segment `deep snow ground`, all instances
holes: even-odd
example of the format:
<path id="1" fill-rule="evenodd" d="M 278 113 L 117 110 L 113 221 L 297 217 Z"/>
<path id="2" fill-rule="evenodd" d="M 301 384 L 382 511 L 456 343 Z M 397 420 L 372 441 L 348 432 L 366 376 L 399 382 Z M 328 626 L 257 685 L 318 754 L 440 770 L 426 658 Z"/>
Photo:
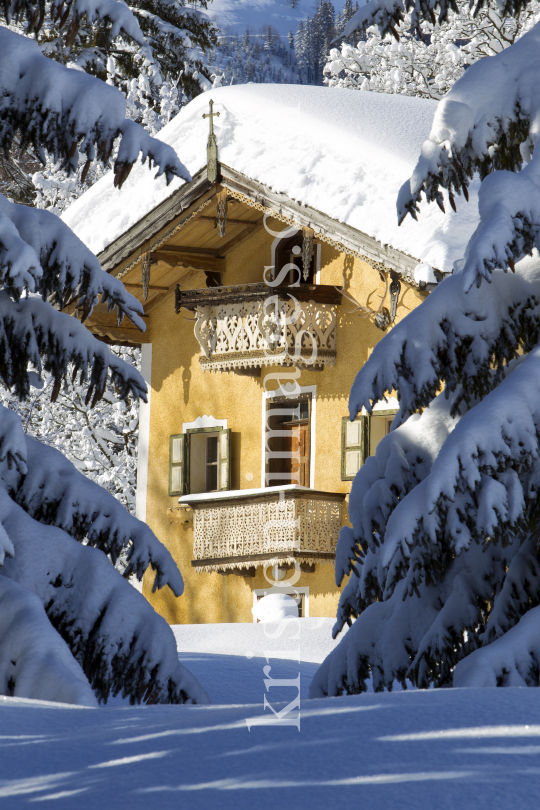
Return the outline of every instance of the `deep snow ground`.
<path id="1" fill-rule="evenodd" d="M 29 807 L 40 801 L 56 808 L 169 808 L 253 810 L 288 806 L 312 810 L 345 807 L 397 810 L 510 808 L 514 810 L 536 807 L 540 793 L 540 693 L 533 689 L 481 689 L 401 692 L 302 702 L 299 728 L 279 726 L 275 720 L 247 731 L 246 718 L 262 717 L 262 706 L 191 707 L 187 706 L 104 709 L 77 709 L 0 698 L 0 808 Z"/>
<path id="2" fill-rule="evenodd" d="M 331 635 L 335 619 L 311 617 L 284 623 L 276 622 L 251 624 L 231 623 L 196 625 L 176 625 L 172 627 L 176 640 L 180 659 L 203 684 L 215 704 L 253 703 L 262 704 L 264 693 L 264 666 L 271 665 L 270 678 L 295 679 L 300 672 L 300 697 L 307 700 L 310 682 L 318 666 L 341 639 L 333 641 Z M 293 700 L 297 693 L 294 686 L 287 691 L 282 692 L 280 700 Z"/>
<path id="3" fill-rule="evenodd" d="M 292 631 L 296 622 L 279 635 L 278 625 L 213 625 L 174 627 L 180 657 L 201 680 L 215 701 L 229 705 L 132 708 L 121 703 L 96 710 L 0 697 L 0 809 L 37 806 L 90 810 L 187 808 L 191 810 L 272 810 L 285 806 L 308 810 L 344 808 L 367 810 L 523 810 L 537 807 L 540 794 L 540 689 L 485 689 L 396 692 L 301 702 L 299 709 L 287 706 L 299 694 L 296 685 L 274 684 L 265 690 L 265 679 L 296 680 L 300 672 L 300 692 L 305 695 L 317 663 L 334 644 L 328 634 L 333 620 L 302 619 L 298 641 Z M 273 711 L 292 722 L 289 726 L 280 724 Z M 262 705 L 265 695 L 273 710 Z"/>

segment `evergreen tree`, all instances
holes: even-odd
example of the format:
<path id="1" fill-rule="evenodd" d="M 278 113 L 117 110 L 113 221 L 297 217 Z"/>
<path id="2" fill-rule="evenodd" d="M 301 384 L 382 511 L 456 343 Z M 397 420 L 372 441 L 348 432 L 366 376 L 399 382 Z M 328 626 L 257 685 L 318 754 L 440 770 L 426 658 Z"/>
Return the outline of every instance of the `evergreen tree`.
<path id="1" fill-rule="evenodd" d="M 295 56 L 293 51 L 283 46 L 278 32 L 272 25 L 266 24 L 256 32 L 247 30 L 239 47 L 238 36 L 227 45 L 224 37 L 209 62 L 213 74 L 218 77 L 221 84 L 252 82 L 256 83 L 273 81 L 294 82 Z M 224 57 L 229 53 L 235 55 L 233 60 Z"/>
<path id="2" fill-rule="evenodd" d="M 313 18 L 308 18 L 299 24 L 295 40 L 295 51 L 298 64 L 303 73 L 308 84 L 321 84 L 323 80 L 323 70 L 330 47 L 331 42 L 335 35 L 335 13 L 334 8 L 330 0 L 318 0 Z"/>
<path id="3" fill-rule="evenodd" d="M 336 558 L 336 581 L 352 573 L 341 596 L 335 634 L 348 622 L 352 627 L 315 675 L 310 696 L 363 691 L 370 676 L 377 691 L 408 680 L 419 686 L 540 686 L 540 313 L 540 151 L 534 149 L 539 135 L 540 89 L 536 78 L 540 69 L 540 22 L 513 45 L 472 65 L 438 105 L 429 139 L 425 142 L 412 178 L 403 185 L 398 198 L 398 218 L 422 216 L 420 200 L 455 207 L 458 194 L 464 207 L 475 172 L 480 174 L 479 206 L 480 222 L 461 261 L 421 306 L 393 328 L 376 347 L 354 382 L 350 400 L 350 418 L 395 390 L 401 405 L 390 432 L 355 476 L 348 509 L 353 528 L 341 529 Z M 382 34 L 394 31 L 407 10 L 396 0 L 393 5 L 376 0 L 358 11 L 355 24 L 366 28 L 376 22 Z M 431 18 L 430 7 L 418 4 L 408 10 L 416 27 Z M 514 18 L 531 6 L 520 3 L 497 10 Z M 451 5 L 441 3 L 439 19 L 443 23 Z"/>
<path id="4" fill-rule="evenodd" d="M 156 589 L 167 585 L 179 596 L 183 590 L 182 578 L 171 556 L 144 523 L 135 520 L 115 497 L 87 478 L 56 449 L 26 435 L 16 413 L 0 405 L 0 598 L 4 607 L 0 616 L 0 692 L 4 694 L 92 705 L 120 692 L 134 701 L 165 702 L 208 701 L 205 691 L 178 660 L 174 637 L 166 623 L 112 566 L 124 552 L 127 559 L 126 577 L 154 568 Z M 0 383 L 20 400 L 28 397 L 32 386 L 41 385 L 49 375 L 52 401 L 56 400 L 63 386 L 75 380 L 85 388 L 85 404 L 94 406 L 109 388 L 121 400 L 147 396 L 141 374 L 90 334 L 83 323 L 99 299 L 144 330 L 142 305 L 125 291 L 121 282 L 103 271 L 95 257 L 55 214 L 12 203 L 0 194 Z M 0 142 L 7 155 L 17 142 L 20 150 L 29 145 L 42 160 L 47 152 L 75 172 L 81 152 L 88 162 L 97 159 L 106 164 L 117 142 L 114 176 L 117 187 L 123 185 L 140 153 L 169 181 L 174 177 L 191 178 L 172 150 L 125 116 L 125 99 L 117 89 L 82 71 L 72 70 L 44 55 L 33 40 L 0 26 Z M 113 26 L 145 44 L 134 15 L 125 4 L 112 1 L 104 6 Z M 72 299 L 78 302 L 80 320 L 61 312 Z M 39 22 L 39 9 L 22 2 L 19 7 Z M 75 0 L 68 9 L 74 20 L 83 3 Z M 29 636 L 36 641 L 30 650 L 24 642 Z"/>
<path id="5" fill-rule="evenodd" d="M 292 31 L 289 31 L 288 37 L 288 41 L 289 49 L 292 51 L 294 51 L 294 37 Z"/>
<path id="6" fill-rule="evenodd" d="M 210 73 L 205 63 L 205 54 L 217 41 L 216 30 L 204 13 L 208 0 L 187 3 L 183 0 L 135 0 L 130 7 L 132 15 L 118 14 L 113 5 L 93 6 L 93 13 L 76 2 L 66 4 L 47 0 L 40 4 L 25 2 L 17 3 L 9 18 L 12 28 L 37 39 L 43 52 L 62 64 L 85 71 L 119 88 L 128 100 L 128 117 L 143 124 L 153 135 L 179 110 L 183 103 L 209 87 Z M 0 157 L 0 190 L 14 201 L 33 204 L 37 193 L 30 179 L 39 168 L 40 155 L 20 156 L 17 165 Z M 51 194 L 59 199 L 57 207 L 60 211 L 85 189 L 84 183 L 67 193 L 62 169 L 49 162 L 44 173 L 39 172 L 37 179 L 41 194 L 37 196 L 41 204 L 48 206 L 51 200 L 44 191 L 44 182 L 52 181 Z M 89 182 L 97 180 L 101 173 L 95 163 L 83 178 Z"/>

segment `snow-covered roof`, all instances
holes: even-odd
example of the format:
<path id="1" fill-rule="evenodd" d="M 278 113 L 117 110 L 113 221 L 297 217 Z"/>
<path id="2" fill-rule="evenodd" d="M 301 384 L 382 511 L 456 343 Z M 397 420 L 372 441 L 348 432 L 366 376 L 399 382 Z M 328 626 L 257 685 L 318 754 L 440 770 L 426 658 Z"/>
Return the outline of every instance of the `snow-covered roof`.
<path id="1" fill-rule="evenodd" d="M 336 88 L 251 84 L 214 89 L 195 98 L 160 133 L 158 137 L 172 145 L 192 175 L 205 166 L 208 122 L 202 118 L 211 97 L 221 117 L 214 119 L 220 161 L 258 182 L 439 269 L 450 272 L 454 260 L 459 259 L 478 221 L 476 189 L 472 190 L 470 203 L 458 198 L 457 214 L 448 207 L 445 216 L 436 205 L 424 206 L 418 223 L 409 218 L 398 228 L 395 201 L 401 184 L 410 177 L 424 141 L 429 133 L 437 103 L 425 99 Z M 96 183 L 65 212 L 63 219 L 96 254 L 104 249 L 185 183 L 177 178 L 167 187 L 163 178 L 156 180 L 147 167 L 137 164 L 121 190 L 113 188 L 112 172 Z"/>

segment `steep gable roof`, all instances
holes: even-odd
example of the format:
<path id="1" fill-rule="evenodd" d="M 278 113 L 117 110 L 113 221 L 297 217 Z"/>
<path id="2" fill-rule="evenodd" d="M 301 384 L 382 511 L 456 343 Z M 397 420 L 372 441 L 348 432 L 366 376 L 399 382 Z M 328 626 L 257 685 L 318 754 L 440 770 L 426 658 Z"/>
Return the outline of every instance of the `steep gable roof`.
<path id="1" fill-rule="evenodd" d="M 257 186 L 273 193 L 274 206 L 288 199 L 298 222 L 303 208 L 309 221 L 309 210 L 340 223 L 347 232 L 354 230 L 396 250 L 449 273 L 453 262 L 461 256 L 478 220 L 476 193 L 468 204 L 459 199 L 457 212 L 442 213 L 436 206 L 425 206 L 418 223 L 408 219 L 398 229 L 395 202 L 400 185 L 411 175 L 423 140 L 428 136 L 436 104 L 422 99 L 341 89 L 290 85 L 244 85 L 215 89 L 194 99 L 158 136 L 173 146 L 193 176 L 205 167 L 208 123 L 201 118 L 211 96 L 220 115 L 215 121 L 220 160 L 227 168 L 230 179 L 244 179 L 242 185 L 257 197 Z M 172 197 L 185 197 L 190 186 L 177 179 L 168 187 L 144 166 L 136 166 L 121 191 L 114 189 L 111 174 L 101 179 L 70 207 L 62 218 L 97 255 L 104 252 L 151 213 L 157 213 Z M 346 232 L 340 241 L 347 245 Z"/>

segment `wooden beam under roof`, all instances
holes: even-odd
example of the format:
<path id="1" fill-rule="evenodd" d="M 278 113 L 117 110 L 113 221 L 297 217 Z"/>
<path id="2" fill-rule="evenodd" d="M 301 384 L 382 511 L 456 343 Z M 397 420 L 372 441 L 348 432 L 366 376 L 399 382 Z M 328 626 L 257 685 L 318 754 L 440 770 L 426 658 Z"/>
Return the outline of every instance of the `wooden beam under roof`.
<path id="1" fill-rule="evenodd" d="M 149 303 L 144 305 L 146 315 L 149 315 L 151 311 L 163 303 L 174 294 L 176 286 L 180 282 L 175 282 L 165 291 L 161 292 L 148 302 Z M 179 280 L 184 284 L 194 283 L 192 282 L 204 275 L 204 271 L 195 269 L 191 269 Z"/>
<path id="2" fill-rule="evenodd" d="M 195 175 L 192 181 L 179 189 L 166 199 L 134 225 L 123 233 L 102 251 L 98 256 L 103 269 L 108 272 L 118 272 L 127 261 L 136 253 L 151 248 L 151 241 L 168 230 L 173 230 L 185 221 L 189 221 L 192 216 L 189 209 L 215 197 L 217 188 L 207 181 L 206 166 Z"/>
<path id="3" fill-rule="evenodd" d="M 132 289 L 136 292 L 142 290 L 144 286 L 142 282 L 123 282 L 124 286 L 127 290 Z M 169 287 L 167 286 L 160 286 L 149 284 L 147 289 L 150 291 L 156 291 L 160 292 L 164 291 L 168 291 Z"/>
<path id="4" fill-rule="evenodd" d="M 152 252 L 151 257 L 167 264 L 172 268 L 181 267 L 191 268 L 196 270 L 209 271 L 221 273 L 225 272 L 225 259 L 212 256 L 200 256 L 177 252 L 172 252 L 160 249 Z"/>
<path id="5" fill-rule="evenodd" d="M 98 324 L 90 322 L 87 325 L 96 338 L 106 338 L 106 342 L 138 346 L 149 341 L 147 334 L 142 332 L 135 327 L 128 327 L 112 325 Z"/>
<path id="6" fill-rule="evenodd" d="M 226 225 L 241 225 L 252 229 L 258 227 L 259 223 L 260 222 L 248 220 L 234 219 L 227 217 L 226 221 Z M 206 216 L 202 215 L 198 217 L 198 221 L 212 222 L 216 223 L 216 216 Z"/>
<path id="7" fill-rule="evenodd" d="M 159 252 L 163 253 L 192 255 L 197 256 L 220 257 L 220 249 L 216 248 L 202 248 L 178 245 L 165 244 L 154 250 L 152 250 L 152 253 Z"/>

